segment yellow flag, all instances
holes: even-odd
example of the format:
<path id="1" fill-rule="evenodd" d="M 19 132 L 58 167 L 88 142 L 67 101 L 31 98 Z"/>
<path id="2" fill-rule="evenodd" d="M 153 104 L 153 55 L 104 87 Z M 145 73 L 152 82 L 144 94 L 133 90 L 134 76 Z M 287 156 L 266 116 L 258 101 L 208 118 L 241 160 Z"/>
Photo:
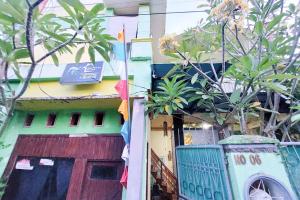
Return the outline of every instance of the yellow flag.
<path id="1" fill-rule="evenodd" d="M 118 33 L 118 37 L 117 38 L 119 42 L 123 42 L 124 40 L 124 32 L 123 31 Z"/>
<path id="2" fill-rule="evenodd" d="M 118 109 L 118 112 L 122 114 L 125 121 L 128 121 L 128 104 L 127 100 L 123 100 Z"/>

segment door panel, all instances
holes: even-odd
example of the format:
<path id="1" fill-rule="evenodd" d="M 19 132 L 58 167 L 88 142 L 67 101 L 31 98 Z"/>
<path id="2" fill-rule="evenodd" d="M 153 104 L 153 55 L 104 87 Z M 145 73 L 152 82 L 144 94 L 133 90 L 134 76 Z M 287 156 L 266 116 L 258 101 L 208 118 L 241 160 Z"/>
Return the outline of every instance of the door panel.
<path id="1" fill-rule="evenodd" d="M 122 187 L 119 181 L 123 170 L 123 164 L 121 156 L 124 145 L 123 138 L 119 135 L 91 135 L 83 137 L 70 137 L 67 135 L 23 135 L 19 136 L 10 159 L 7 166 L 3 177 L 9 180 L 9 185 L 6 190 L 3 200 L 95 200 L 117 200 L 121 199 L 122 193 Z M 33 170 L 16 170 L 16 163 L 21 158 L 25 158 L 30 159 L 30 165 L 34 166 Z M 48 158 L 54 160 L 58 168 L 54 171 L 55 165 L 53 167 L 47 166 L 39 166 L 37 163 L 40 158 Z M 72 161 L 71 169 L 62 169 L 58 165 L 62 160 Z M 64 195 L 51 196 L 51 194 L 62 193 L 63 188 L 68 191 L 62 194 Z M 61 176 L 68 176 L 67 182 L 58 178 Z"/>
<path id="2" fill-rule="evenodd" d="M 89 161 L 86 167 L 86 171 L 84 179 L 83 184 L 81 199 L 84 200 L 120 200 L 122 195 L 122 187 L 120 183 L 123 167 L 123 162 L 113 162 L 93 161 Z"/>
<path id="3" fill-rule="evenodd" d="M 28 161 L 28 165 L 23 165 L 23 169 L 18 169 L 14 168 L 8 182 L 5 194 L 2 200 L 62 200 L 66 199 L 70 178 L 72 172 L 72 168 L 74 163 L 74 159 L 51 158 L 49 161 L 53 161 L 55 163 L 52 165 L 41 165 L 40 162 L 41 158 L 33 157 L 30 158 L 26 157 L 19 157 L 16 162 L 19 163 L 22 161 Z"/>

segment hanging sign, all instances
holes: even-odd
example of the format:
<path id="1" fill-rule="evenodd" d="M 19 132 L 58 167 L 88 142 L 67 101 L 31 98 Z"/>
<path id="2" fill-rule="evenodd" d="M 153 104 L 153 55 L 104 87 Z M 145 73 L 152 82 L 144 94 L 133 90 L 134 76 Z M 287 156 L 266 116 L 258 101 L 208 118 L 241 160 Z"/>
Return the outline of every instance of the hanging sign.
<path id="1" fill-rule="evenodd" d="M 22 159 L 22 160 L 17 161 L 15 169 L 16 167 L 16 169 L 27 170 L 33 170 L 34 167 L 30 165 L 30 160 L 26 159 Z"/>
<path id="2" fill-rule="evenodd" d="M 67 64 L 62 76 L 60 80 L 60 83 L 66 85 L 73 85 L 88 84 L 97 83 L 101 81 L 102 79 L 103 63 L 104 62 L 100 61 L 94 64 L 89 62 L 81 63 L 77 63 Z"/>
<path id="3" fill-rule="evenodd" d="M 54 165 L 54 161 L 50 159 L 40 159 L 39 165 L 49 166 L 53 166 Z"/>

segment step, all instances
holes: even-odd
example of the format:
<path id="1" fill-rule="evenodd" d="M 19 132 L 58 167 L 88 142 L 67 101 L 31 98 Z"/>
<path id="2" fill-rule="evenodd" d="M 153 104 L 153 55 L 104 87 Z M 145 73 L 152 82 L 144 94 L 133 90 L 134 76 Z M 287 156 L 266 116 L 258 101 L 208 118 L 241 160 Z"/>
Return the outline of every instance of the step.
<path id="1" fill-rule="evenodd" d="M 156 173 L 158 172 L 151 172 L 151 173 L 154 177 L 155 178 L 156 178 L 158 174 Z"/>

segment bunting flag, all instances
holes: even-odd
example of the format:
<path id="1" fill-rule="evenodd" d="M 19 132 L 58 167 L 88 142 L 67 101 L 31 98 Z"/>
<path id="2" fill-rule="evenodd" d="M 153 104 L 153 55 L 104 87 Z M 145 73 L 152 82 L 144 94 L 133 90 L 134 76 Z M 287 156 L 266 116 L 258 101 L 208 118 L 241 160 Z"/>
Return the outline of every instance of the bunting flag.
<path id="1" fill-rule="evenodd" d="M 124 119 L 124 123 L 121 130 L 121 134 L 123 138 L 126 145 L 125 146 L 122 153 L 121 157 L 125 162 L 125 166 L 120 182 L 123 186 L 123 187 L 127 188 L 128 171 L 129 157 L 130 130 L 129 129 L 130 124 L 129 123 L 130 111 L 128 107 L 129 102 L 128 85 L 128 78 L 126 62 L 126 51 L 124 47 L 125 43 L 124 28 L 123 31 L 119 33 L 118 34 L 118 40 L 113 46 L 113 50 L 115 57 L 116 62 L 116 67 L 118 67 L 118 74 L 120 77 L 120 81 L 116 84 L 115 88 L 119 95 L 122 100 L 122 101 L 118 109 L 118 113 L 119 112 L 122 114 Z"/>
<path id="2" fill-rule="evenodd" d="M 39 12 L 41 13 L 44 9 L 46 6 L 48 2 L 48 0 L 43 0 L 39 5 L 38 9 L 39 7 Z"/>
<path id="3" fill-rule="evenodd" d="M 121 157 L 125 162 L 125 166 L 128 166 L 129 162 L 129 146 L 130 145 L 126 144 L 123 150 Z"/>
<path id="4" fill-rule="evenodd" d="M 128 99 L 127 88 L 127 81 L 125 80 L 120 80 L 115 86 L 115 88 L 119 95 L 122 100 L 126 100 Z"/>
<path id="5" fill-rule="evenodd" d="M 128 104 L 127 100 L 123 100 L 118 109 L 118 112 L 122 114 L 124 119 L 124 121 L 128 121 Z"/>
<path id="6" fill-rule="evenodd" d="M 122 135 L 125 142 L 125 144 L 129 144 L 130 141 L 129 140 L 128 125 L 129 127 L 128 121 L 125 121 L 122 127 L 121 131 L 121 135 Z"/>
<path id="7" fill-rule="evenodd" d="M 125 166 L 123 172 L 120 182 L 123 186 L 123 187 L 127 188 L 128 173 L 128 166 Z"/>
<path id="8" fill-rule="evenodd" d="M 124 46 L 123 43 L 122 43 L 118 41 L 119 42 L 114 43 L 113 46 L 113 50 L 114 56 L 116 60 L 119 60 L 124 62 L 125 58 L 124 50 Z"/>

